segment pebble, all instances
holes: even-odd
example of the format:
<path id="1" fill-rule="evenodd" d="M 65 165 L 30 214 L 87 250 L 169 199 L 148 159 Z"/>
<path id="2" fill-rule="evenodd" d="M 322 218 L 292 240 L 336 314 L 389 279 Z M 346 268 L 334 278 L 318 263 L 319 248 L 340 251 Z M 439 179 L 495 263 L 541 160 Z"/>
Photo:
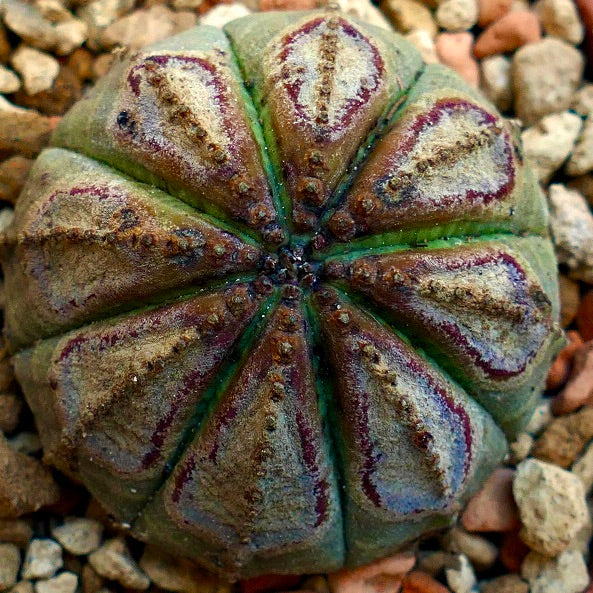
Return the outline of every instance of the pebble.
<path id="1" fill-rule="evenodd" d="M 98 574 L 108 579 L 115 580 L 125 587 L 133 589 L 144 590 L 150 586 L 150 580 L 146 575 L 138 566 L 131 556 L 124 539 L 118 537 L 107 541 L 99 548 L 88 557 L 88 561 Z"/>
<path id="2" fill-rule="evenodd" d="M 398 590 L 402 580 L 415 564 L 415 557 L 413 553 L 400 553 L 356 569 L 345 569 L 329 574 L 328 581 L 332 593 L 370 593 L 381 593 L 386 590 Z"/>
<path id="3" fill-rule="evenodd" d="M 559 278 L 560 302 L 561 306 L 560 319 L 561 323 L 564 328 L 568 327 L 575 319 L 577 314 L 580 301 L 580 287 L 578 283 L 571 279 L 561 274 L 560 273 Z M 586 178 L 583 176 L 578 179 Z"/>
<path id="4" fill-rule="evenodd" d="M 93 63 L 92 69 L 93 71 L 93 77 L 97 80 L 106 74 L 110 69 L 113 62 L 114 56 L 112 53 L 105 53 L 98 56 Z"/>
<path id="5" fill-rule="evenodd" d="M 278 591 L 287 591 L 296 587 L 300 583 L 301 579 L 299 575 L 266 574 L 240 581 L 240 589 L 241 593 L 274 593 Z"/>
<path id="6" fill-rule="evenodd" d="M 69 552 L 75 555 L 86 555 L 94 551 L 100 546 L 103 529 L 102 525 L 97 521 L 86 518 L 70 517 L 65 520 L 64 524 L 53 528 L 51 533 L 57 541 Z"/>
<path id="7" fill-rule="evenodd" d="M 396 30 L 402 33 L 409 33 L 415 31 L 427 31 L 433 39 L 439 30 L 430 10 L 423 4 L 415 0 L 383 0 L 381 4 L 382 9 Z"/>
<path id="8" fill-rule="evenodd" d="M 188 560 L 177 556 L 173 557 L 151 546 L 147 546 L 140 561 L 140 566 L 151 580 L 158 586 L 169 591 L 184 593 L 231 593 L 231 584 L 224 583 L 212 576 L 208 576 L 198 569 L 195 564 Z"/>
<path id="9" fill-rule="evenodd" d="M 514 463 L 518 463 L 524 459 L 528 456 L 530 452 L 534 442 L 534 438 L 527 432 L 523 432 L 518 434 L 514 442 L 510 443 L 510 449 L 512 453 L 513 461 Z"/>
<path id="10" fill-rule="evenodd" d="M 479 0 L 478 25 L 482 28 L 484 28 L 493 22 L 499 19 L 507 13 L 511 8 L 512 0 Z"/>
<path id="11" fill-rule="evenodd" d="M 60 67 L 58 61 L 52 56 L 33 48 L 22 45 L 13 54 L 11 60 L 12 65 L 22 78 L 24 90 L 30 95 L 32 95 L 51 88 L 59 72 Z"/>
<path id="12" fill-rule="evenodd" d="M 593 399 L 593 341 L 589 341 L 579 346 L 573 356 L 571 373 L 564 389 L 555 399 L 553 403 L 553 408 L 555 413 L 568 413 L 573 411 L 585 404 L 591 404 Z"/>
<path id="13" fill-rule="evenodd" d="M 420 551 L 417 556 L 418 563 L 417 568 L 422 571 L 427 573 L 436 578 L 445 568 L 457 568 L 457 558 L 455 554 L 449 553 L 442 550 L 438 550 L 436 551 Z"/>
<path id="14" fill-rule="evenodd" d="M 5 433 L 12 433 L 17 428 L 23 407 L 23 399 L 14 393 L 0 393 L 0 430 Z"/>
<path id="15" fill-rule="evenodd" d="M 308 10 L 317 8 L 317 4 L 316 0 L 259 0 L 259 10 L 263 12 L 273 10 Z M 187 7 L 182 5 L 183 8 Z"/>
<path id="16" fill-rule="evenodd" d="M 473 569 L 467 557 L 463 554 L 458 555 L 459 568 L 449 568 L 445 569 L 445 574 L 448 586 L 455 593 L 471 593 L 477 585 L 477 580 Z"/>
<path id="17" fill-rule="evenodd" d="M 4 436 L 0 435 L 0 475 L 4 477 L 0 482 L 0 517 L 7 518 L 15 518 L 21 515 L 35 511 L 43 506 L 51 504 L 57 501 L 59 497 L 59 490 L 49 470 L 44 467 L 38 460 L 12 450 Z"/>
<path id="18" fill-rule="evenodd" d="M 33 535 L 32 527 L 28 521 L 17 519 L 0 519 L 0 541 L 14 544 L 21 548 L 26 548 Z"/>
<path id="19" fill-rule="evenodd" d="M 548 35 L 557 37 L 566 41 L 574 45 L 578 45 L 582 42 L 584 35 L 584 30 L 578 12 L 578 10 L 573 0 L 539 0 L 535 6 L 536 11 L 540 19 L 544 30 Z"/>
<path id="20" fill-rule="evenodd" d="M 430 575 L 422 571 L 414 570 L 408 574 L 403 583 L 401 593 L 450 593 L 449 590 Z"/>
<path id="21" fill-rule="evenodd" d="M 568 341 L 565 347 L 558 353 L 549 370 L 546 382 L 546 389 L 553 390 L 557 389 L 565 385 L 570 375 L 574 355 L 584 342 L 578 331 L 570 330 L 565 334 Z M 570 409 L 566 405 L 562 406 L 556 397 L 552 404 L 553 411 L 557 415 L 570 412 L 579 407 L 580 403 Z"/>
<path id="22" fill-rule="evenodd" d="M 0 65 L 0 93 L 9 94 L 17 91 L 21 87 L 21 82 L 17 75 L 12 71 L 4 66 Z"/>
<path id="23" fill-rule="evenodd" d="M 584 62 L 582 54 L 572 46 L 559 39 L 549 37 L 522 47 L 514 54 L 512 64 L 512 75 L 516 112 L 526 125 L 531 125 L 548 114 L 562 111 L 569 108 L 574 94 L 580 83 L 583 74 Z"/>
<path id="24" fill-rule="evenodd" d="M 27 579 L 44 579 L 51 578 L 63 565 L 62 548 L 58 543 L 50 539 L 33 539 L 29 544 L 27 549 L 22 571 L 22 578 Z"/>
<path id="25" fill-rule="evenodd" d="M 420 53 L 424 61 L 428 64 L 439 63 L 439 60 L 436 49 L 436 45 L 433 37 L 430 32 L 423 30 L 417 30 L 409 33 L 405 36 L 407 40 L 413 44 Z"/>
<path id="26" fill-rule="evenodd" d="M 0 543 L 0 591 L 3 591 L 11 587 L 16 583 L 21 561 L 20 551 L 16 546 L 10 543 Z"/>
<path id="27" fill-rule="evenodd" d="M 573 550 L 569 550 L 554 558 L 550 558 L 532 551 L 525 559 L 521 569 L 521 575 L 530 583 L 530 593 L 580 593 L 589 584 L 589 577 L 584 559 L 582 554 Z"/>
<path id="28" fill-rule="evenodd" d="M 585 43 L 583 49 L 584 53 L 587 57 L 590 65 L 593 64 L 593 0 L 574 0 L 579 10 L 580 16 L 584 26 L 585 32 Z"/>
<path id="29" fill-rule="evenodd" d="M 592 113 L 593 113 L 593 84 L 589 83 L 585 83 L 574 95 L 570 107 L 580 115 L 585 117 Z"/>
<path id="30" fill-rule="evenodd" d="M 439 26 L 448 31 L 455 32 L 465 31 L 471 29 L 477 22 L 479 9 L 477 0 L 441 0 L 436 11 L 436 19 Z"/>
<path id="31" fill-rule="evenodd" d="M 72 572 L 64 571 L 57 576 L 47 580 L 40 580 L 36 582 L 34 587 L 35 593 L 75 593 L 78 585 L 78 576 Z"/>
<path id="32" fill-rule="evenodd" d="M 550 222 L 553 237 L 555 242 L 556 254 L 559 262 L 567 266 L 570 277 L 593 284 L 593 218 L 586 200 L 578 191 L 569 189 L 560 184 L 552 184 L 549 188 Z M 581 329 L 581 334 L 585 340 L 587 337 Z"/>
<path id="33" fill-rule="evenodd" d="M 553 417 L 551 409 L 551 401 L 548 399 L 543 399 L 536 407 L 525 429 L 525 431 L 534 436 L 538 435 L 551 421 Z"/>
<path id="34" fill-rule="evenodd" d="M 471 33 L 467 32 L 462 32 L 458 33 L 442 33 L 437 36 L 436 41 L 436 49 L 440 62 L 450 67 L 454 70 L 472 86 L 477 88 L 479 84 L 479 65 L 472 55 L 471 50 L 473 42 L 473 37 Z"/>
<path id="35" fill-rule="evenodd" d="M 105 49 L 111 49 L 117 46 L 123 46 L 136 49 L 161 40 L 192 27 L 197 23 L 195 14 L 187 12 L 175 12 L 162 5 L 157 5 L 147 9 L 137 10 L 107 26 L 101 34 L 99 39 L 101 46 Z"/>
<path id="36" fill-rule="evenodd" d="M 586 406 L 577 412 L 556 418 L 551 423 L 537 440 L 534 445 L 531 452 L 532 456 L 551 463 L 563 468 L 568 468 L 577 458 L 586 445 L 593 436 L 593 407 Z M 593 381 L 590 386 L 593 390 Z"/>
<path id="37" fill-rule="evenodd" d="M 88 35 L 87 46 L 92 50 L 97 50 L 99 46 L 98 40 L 103 30 L 108 26 L 131 10 L 135 4 L 135 0 L 95 0 L 88 3 L 82 3 L 78 11 L 78 16 L 87 23 L 88 29 Z"/>
<path id="38" fill-rule="evenodd" d="M 481 593 L 529 593 L 529 585 L 517 575 L 509 574 L 494 579 L 483 585 L 481 589 Z"/>
<path id="39" fill-rule="evenodd" d="M 511 573 L 518 573 L 525 556 L 530 552 L 530 548 L 522 541 L 519 535 L 519 530 L 515 530 L 504 534 L 500 544 L 499 559 L 502 565 Z"/>
<path id="40" fill-rule="evenodd" d="M 18 0 L 4 0 L 3 5 L 3 18 L 5 25 L 25 42 L 41 50 L 51 50 L 55 47 L 56 41 L 56 34 L 51 22 L 45 19 L 41 13 L 34 5 Z"/>
<path id="41" fill-rule="evenodd" d="M 589 516 L 582 483 L 575 475 L 554 465 L 534 459 L 527 459 L 518 465 L 513 485 L 513 492 L 520 513 L 522 525 L 520 533 L 521 538 L 532 550 L 548 556 L 558 555 L 569 547 L 577 534 L 589 521 Z"/>
<path id="42" fill-rule="evenodd" d="M 4 63 L 8 61 L 12 50 L 11 46 L 8 40 L 7 33 L 5 28 L 0 19 L 0 63 Z"/>
<path id="43" fill-rule="evenodd" d="M 10 591 L 10 593 L 34 593 L 33 585 L 30 581 L 22 580 L 17 583 Z"/>
<path id="44" fill-rule="evenodd" d="M 577 176 L 585 174 L 593 170 L 593 116 L 589 116 L 586 121 L 580 136 L 577 141 L 575 146 L 565 168 L 567 174 L 573 176 Z"/>
<path id="45" fill-rule="evenodd" d="M 359 0 L 337 0 L 337 3 L 341 11 L 372 25 L 391 31 L 392 31 L 391 25 L 380 9 L 370 2 L 362 2 Z"/>
<path id="46" fill-rule="evenodd" d="M 585 341 L 593 339 L 593 289 L 589 290 L 582 296 L 577 314 L 577 327 L 581 335 Z"/>
<path id="47" fill-rule="evenodd" d="M 485 538 L 474 533 L 470 533 L 460 527 L 456 526 L 447 532 L 443 538 L 443 546 L 448 552 L 465 554 L 477 571 L 481 571 L 485 570 L 493 566 L 498 555 L 498 548 L 491 542 Z"/>
<path id="48" fill-rule="evenodd" d="M 509 531 L 517 527 L 519 523 L 517 508 L 513 499 L 512 488 L 514 470 L 507 468 L 497 468 L 488 478 L 481 489 L 471 498 L 462 515 L 461 521 L 464 528 L 470 532 L 500 532 Z"/>
<path id="49" fill-rule="evenodd" d="M 249 15 L 251 12 L 245 5 L 239 2 L 235 2 L 230 4 L 218 4 L 203 16 L 200 19 L 200 24 L 214 26 L 220 28 L 224 27 L 229 21 Z"/>
<path id="50" fill-rule="evenodd" d="M 511 79 L 511 63 L 509 59 L 502 55 L 495 55 L 483 59 L 480 64 L 481 70 L 481 88 L 485 95 L 503 112 L 510 109 L 513 101 Z"/>
<path id="51" fill-rule="evenodd" d="M 485 57 L 512 51 L 527 44 L 533 43 L 541 39 L 541 29 L 538 17 L 530 11 L 513 11 L 504 15 L 486 28 L 477 38 L 473 51 L 474 55 L 480 59 Z"/>
<path id="52" fill-rule="evenodd" d="M 582 455 L 573 465 L 571 469 L 572 473 L 576 475 L 582 482 L 586 493 L 588 495 L 593 487 L 593 441 L 587 447 Z"/>

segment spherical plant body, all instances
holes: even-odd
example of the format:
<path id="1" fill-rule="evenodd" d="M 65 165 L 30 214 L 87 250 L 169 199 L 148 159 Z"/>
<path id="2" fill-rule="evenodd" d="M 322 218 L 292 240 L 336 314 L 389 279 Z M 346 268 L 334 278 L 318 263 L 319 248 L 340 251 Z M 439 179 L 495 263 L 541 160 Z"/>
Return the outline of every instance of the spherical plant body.
<path id="1" fill-rule="evenodd" d="M 46 461 L 80 482 L 135 536 L 197 561 L 204 567 L 231 579 L 270 573 L 326 572 L 371 561 L 447 524 L 505 454 L 508 442 L 532 414 L 550 361 L 560 345 L 555 260 L 548 234 L 545 201 L 522 156 L 516 132 L 490 104 L 445 67 L 424 64 L 416 50 L 402 38 L 332 10 L 293 13 L 262 13 L 232 22 L 223 31 L 204 25 L 136 52 L 120 52 L 110 72 L 62 119 L 49 148 L 39 156 L 1 242 L 7 299 L 6 330 L 18 378 L 37 421 Z"/>

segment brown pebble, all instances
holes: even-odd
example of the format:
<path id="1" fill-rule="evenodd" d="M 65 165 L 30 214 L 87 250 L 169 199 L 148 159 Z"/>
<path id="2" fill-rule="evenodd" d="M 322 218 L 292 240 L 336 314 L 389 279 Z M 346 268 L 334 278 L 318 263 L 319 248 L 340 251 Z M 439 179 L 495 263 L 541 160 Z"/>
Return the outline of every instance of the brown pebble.
<path id="1" fill-rule="evenodd" d="M 12 543 L 22 548 L 26 548 L 33 535 L 33 529 L 28 521 L 20 519 L 0 519 L 0 542 Z"/>
<path id="2" fill-rule="evenodd" d="M 401 593 L 450 593 L 450 590 L 427 573 L 415 570 L 408 574 L 403 583 Z"/>
<path id="3" fill-rule="evenodd" d="M 585 39 L 584 48 L 588 63 L 589 75 L 593 74 L 593 0 L 575 0 L 585 31 Z"/>
<path id="4" fill-rule="evenodd" d="M 284 10 L 309 10 L 317 7 L 317 0 L 259 0 L 259 11 Z"/>
<path id="5" fill-rule="evenodd" d="M 554 414 L 565 414 L 573 411 L 585 404 L 589 404 L 593 403 L 593 339 L 580 346 L 574 354 L 571 373 L 565 387 L 554 399 L 552 405 Z"/>
<path id="6" fill-rule="evenodd" d="M 12 96 L 14 102 L 22 106 L 39 110 L 42 113 L 49 116 L 55 116 L 62 115 L 81 97 L 82 87 L 82 83 L 75 73 L 68 66 L 62 66 L 51 88 L 29 96 L 23 88 Z"/>
<path id="7" fill-rule="evenodd" d="M 581 299 L 577 315 L 577 326 L 581 335 L 585 341 L 593 340 L 593 289 L 590 289 Z"/>
<path id="8" fill-rule="evenodd" d="M 567 186 L 572 189 L 575 189 L 581 193 L 588 200 L 589 204 L 593 207 L 593 174 L 589 173 L 589 174 L 582 175 L 571 179 L 567 182 Z"/>
<path id="9" fill-rule="evenodd" d="M 96 80 L 100 78 L 106 74 L 110 69 L 114 59 L 114 54 L 110 53 L 106 53 L 98 56 L 95 60 L 92 67 L 93 75 L 94 79 Z"/>
<path id="10" fill-rule="evenodd" d="M 531 455 L 541 460 L 553 463 L 563 468 L 567 468 L 574 462 L 593 435 L 593 407 L 588 406 L 577 412 L 556 418 L 550 423 L 542 434 L 535 442 L 531 450 Z"/>
<path id="11" fill-rule="evenodd" d="M 507 468 L 499 468 L 492 473 L 481 488 L 470 500 L 462 516 L 461 522 L 466 530 L 472 532 L 500 532 L 511 531 L 519 526 L 519 520 L 518 511 L 512 493 L 512 483 L 514 475 L 514 470 Z"/>
<path id="12" fill-rule="evenodd" d="M 568 327 L 574 320 L 577 314 L 580 301 L 580 286 L 578 282 L 560 274 L 559 279 L 560 298 L 561 308 L 561 323 L 564 328 Z"/>
<path id="13" fill-rule="evenodd" d="M 102 587 L 105 581 L 92 567 L 90 564 L 85 564 L 82 569 L 81 577 L 82 583 L 82 589 L 83 593 L 97 593 Z"/>
<path id="14" fill-rule="evenodd" d="M 15 203 L 24 184 L 29 171 L 34 161 L 17 155 L 8 159 L 0 164 L 0 200 Z"/>
<path id="15" fill-rule="evenodd" d="M 5 433 L 11 433 L 17 428 L 23 407 L 23 399 L 14 393 L 0 393 L 0 430 Z"/>
<path id="16" fill-rule="evenodd" d="M 541 26 L 538 18 L 533 12 L 526 11 L 516 11 L 508 13 L 493 23 L 479 35 L 474 46 L 473 53 L 479 59 L 496 54 L 509 52 L 529 43 L 541 40 Z"/>
<path id="17" fill-rule="evenodd" d="M 16 518 L 24 514 L 33 512 L 44 506 L 54 503 L 59 497 L 60 491 L 49 470 L 42 465 L 38 460 L 13 450 L 8 443 L 4 436 L 0 435 L 0 477 L 0 518 Z"/>
<path id="18" fill-rule="evenodd" d="M 460 32 L 458 33 L 442 33 L 437 36 L 435 44 L 440 61 L 454 70 L 472 86 L 478 88 L 480 75 L 478 62 L 473 58 L 472 53 L 473 35 L 468 32 Z"/>
<path id="19" fill-rule="evenodd" d="M 562 349 L 553 362 L 549 370 L 546 383 L 546 389 L 555 390 L 563 386 L 569 378 L 572 365 L 572 361 L 575 353 L 584 342 L 579 333 L 575 330 L 571 330 L 566 333 L 569 343 Z"/>
<path id="20" fill-rule="evenodd" d="M 7 35 L 6 30 L 0 22 L 0 63 L 7 63 L 10 58 L 12 51 Z"/>
<path id="21" fill-rule="evenodd" d="M 481 589 L 481 593 L 529 593 L 529 584 L 521 579 L 518 575 L 511 574 L 501 576 L 490 581 L 483 585 Z"/>
<path id="22" fill-rule="evenodd" d="M 499 554 L 499 560 L 510 573 L 517 573 L 521 570 L 521 565 L 524 559 L 530 551 L 530 548 L 523 542 L 519 536 L 519 531 L 517 530 L 505 534 L 501 542 Z"/>
<path id="23" fill-rule="evenodd" d="M 33 110 L 15 113 L 11 110 L 2 110 L 0 114 L 0 159 L 4 159 L 15 154 L 28 158 L 35 156 L 38 152 L 48 144 L 51 133 L 59 121 L 57 117 L 48 118 Z"/>
<path id="24" fill-rule="evenodd" d="M 478 25 L 483 28 L 484 28 L 493 22 L 499 19 L 507 13 L 509 12 L 512 4 L 512 0 L 479 0 L 479 8 Z"/>
<path id="25" fill-rule="evenodd" d="M 78 48 L 68 57 L 67 65 L 70 69 L 81 82 L 93 80 L 93 67 L 94 57 L 91 52 L 84 48 Z"/>

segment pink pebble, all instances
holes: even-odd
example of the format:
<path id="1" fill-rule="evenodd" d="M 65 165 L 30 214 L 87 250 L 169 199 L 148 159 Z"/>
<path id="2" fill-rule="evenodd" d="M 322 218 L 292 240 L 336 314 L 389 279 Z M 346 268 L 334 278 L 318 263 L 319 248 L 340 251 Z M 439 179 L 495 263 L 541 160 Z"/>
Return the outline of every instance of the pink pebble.
<path id="1" fill-rule="evenodd" d="M 472 54 L 473 35 L 468 32 L 460 32 L 458 33 L 442 33 L 437 36 L 435 45 L 440 61 L 454 70 L 472 86 L 477 88 L 479 83 L 479 66 Z"/>
<path id="2" fill-rule="evenodd" d="M 478 25 L 481 27 L 485 27 L 491 23 L 499 19 L 507 13 L 509 12 L 513 0 L 479 0 L 479 8 Z"/>
<path id="3" fill-rule="evenodd" d="M 508 13 L 493 23 L 479 35 L 474 46 L 474 55 L 479 59 L 496 54 L 510 52 L 524 45 L 541 39 L 541 26 L 538 17 L 532 12 L 524 10 Z"/>
<path id="4" fill-rule="evenodd" d="M 512 483 L 514 475 L 514 470 L 507 468 L 499 468 L 492 473 L 484 484 L 483 488 L 472 497 L 463 513 L 461 521 L 466 530 L 472 532 L 506 532 L 517 528 L 520 524 L 517 508 L 512 493 Z"/>
<path id="5" fill-rule="evenodd" d="M 355 569 L 344 569 L 328 575 L 329 584 L 332 593 L 396 593 L 400 591 L 402 582 L 407 573 L 411 571 L 415 563 L 415 557 L 413 553 L 400 553 Z"/>

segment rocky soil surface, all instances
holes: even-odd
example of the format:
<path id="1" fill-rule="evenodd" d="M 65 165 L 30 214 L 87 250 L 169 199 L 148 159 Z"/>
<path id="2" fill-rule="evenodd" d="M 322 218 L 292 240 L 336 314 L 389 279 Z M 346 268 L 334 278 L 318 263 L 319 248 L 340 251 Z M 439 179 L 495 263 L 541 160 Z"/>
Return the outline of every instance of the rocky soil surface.
<path id="1" fill-rule="evenodd" d="M 407 551 L 360 569 L 325 575 L 263 577 L 233 584 L 218 582 L 189 563 L 127 538 L 84 490 L 45 468 L 31 415 L 24 403 L 2 344 L 0 348 L 0 591 L 19 593 L 109 593 L 137 591 L 199 593 L 273 593 L 289 591 L 319 593 L 593 593 L 591 552 L 593 495 L 593 67 L 593 0 L 384 0 L 377 6 L 364 0 L 339 0 L 342 9 L 374 24 L 400 31 L 420 49 L 426 61 L 448 64 L 482 92 L 521 127 L 525 151 L 550 201 L 552 232 L 561 269 L 562 322 L 570 341 L 550 368 L 546 396 L 526 430 L 514 441 L 507 464 L 495 471 L 459 517 L 456 527 Z M 108 69 L 114 52 L 121 46 L 140 47 L 202 22 L 217 26 L 256 10 L 314 8 L 318 0 L 247 0 L 243 3 L 219 3 L 209 0 L 0 0 L 0 230 L 10 223 L 12 209 L 33 160 L 45 144 L 62 114 Z M 0 281 L 0 307 L 5 303 Z"/>

